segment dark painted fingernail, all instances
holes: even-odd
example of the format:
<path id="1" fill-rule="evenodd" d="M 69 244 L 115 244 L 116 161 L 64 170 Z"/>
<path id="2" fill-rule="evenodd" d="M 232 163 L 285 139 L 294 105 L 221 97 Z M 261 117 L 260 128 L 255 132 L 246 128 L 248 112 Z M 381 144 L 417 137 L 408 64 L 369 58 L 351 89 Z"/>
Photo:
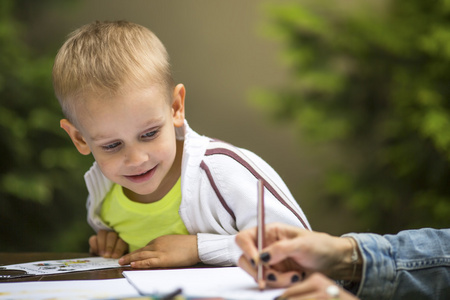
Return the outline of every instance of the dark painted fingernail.
<path id="1" fill-rule="evenodd" d="M 291 283 L 294 283 L 299 281 L 300 279 L 298 275 L 296 274 L 294 275 L 293 275 L 291 279 Z"/>
<path id="2" fill-rule="evenodd" d="M 269 275 L 268 273 L 267 279 L 270 281 L 276 281 L 276 276 L 274 274 L 270 273 Z"/>
<path id="3" fill-rule="evenodd" d="M 274 298 L 274 300 L 287 300 L 287 298 L 281 296 L 277 296 L 279 297 Z"/>
<path id="4" fill-rule="evenodd" d="M 270 259 L 271 258 L 269 253 L 267 252 L 262 253 L 260 254 L 260 258 L 262 261 L 267 263 Z"/>
<path id="5" fill-rule="evenodd" d="M 254 259 L 250 259 L 250 262 L 253 267 L 256 267 L 256 264 Z"/>

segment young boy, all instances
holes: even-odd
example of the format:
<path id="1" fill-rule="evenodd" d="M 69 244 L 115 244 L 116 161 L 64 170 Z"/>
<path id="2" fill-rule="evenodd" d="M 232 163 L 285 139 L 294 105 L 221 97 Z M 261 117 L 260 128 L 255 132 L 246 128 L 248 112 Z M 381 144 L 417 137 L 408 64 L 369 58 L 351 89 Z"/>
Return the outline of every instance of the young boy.
<path id="1" fill-rule="evenodd" d="M 241 253 L 233 238 L 239 231 L 256 225 L 257 179 L 264 179 L 266 222 L 278 221 L 305 228 L 310 227 L 302 211 L 277 173 L 259 157 L 249 151 L 199 135 L 190 128 L 185 119 L 185 87 L 181 84 L 175 85 L 172 79 L 167 52 L 157 37 L 145 27 L 124 21 L 111 22 L 95 22 L 84 26 L 73 32 L 57 54 L 53 70 L 54 89 L 66 119 L 61 120 L 60 125 L 68 134 L 79 152 L 84 155 L 93 154 L 96 162 L 85 175 L 89 196 L 87 201 L 88 221 L 97 234 L 89 239 L 91 253 L 108 257 L 121 257 L 119 263 L 137 268 L 189 266 L 200 262 L 217 265 L 235 265 Z"/>

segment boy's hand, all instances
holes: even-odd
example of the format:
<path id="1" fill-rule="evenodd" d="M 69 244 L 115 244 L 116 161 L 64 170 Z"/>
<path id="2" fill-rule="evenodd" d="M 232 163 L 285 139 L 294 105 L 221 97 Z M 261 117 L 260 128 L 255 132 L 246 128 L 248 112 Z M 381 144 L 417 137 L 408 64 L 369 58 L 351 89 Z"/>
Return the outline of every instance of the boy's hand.
<path id="1" fill-rule="evenodd" d="M 157 238 L 153 240 L 146 246 L 122 257 L 119 261 L 119 264 L 124 265 L 130 264 L 132 268 L 159 268 L 178 267 L 191 266 L 201 261 L 198 256 L 197 241 L 197 235 L 165 235 Z"/>
<path id="2" fill-rule="evenodd" d="M 90 237 L 89 240 L 90 249 L 89 252 L 94 255 L 98 255 L 107 258 L 119 258 L 128 251 L 128 244 L 120 238 L 118 236 L 116 232 L 112 231 L 100 230 L 97 234 Z"/>

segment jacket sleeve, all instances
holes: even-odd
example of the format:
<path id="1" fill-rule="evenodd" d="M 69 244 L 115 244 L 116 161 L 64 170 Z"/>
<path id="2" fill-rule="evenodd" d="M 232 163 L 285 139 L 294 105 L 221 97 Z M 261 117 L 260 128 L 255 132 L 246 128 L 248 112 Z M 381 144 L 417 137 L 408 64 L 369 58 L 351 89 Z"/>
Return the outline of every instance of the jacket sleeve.
<path id="1" fill-rule="evenodd" d="M 357 234 L 353 233 L 344 235 L 353 237 L 357 242 L 363 257 L 363 272 L 361 282 L 356 295 L 363 299 L 447 299 L 450 294 L 450 229 L 437 230 L 437 229 L 424 228 L 419 230 L 409 230 L 400 232 L 396 235 Z"/>
<path id="2" fill-rule="evenodd" d="M 94 206 L 94 202 L 93 204 L 91 196 L 88 196 L 86 204 L 87 210 L 88 211 L 87 218 L 88 223 L 95 232 L 98 233 L 98 231 L 103 230 L 112 231 L 113 229 L 106 225 L 103 221 L 100 216 L 100 213 L 98 212 L 101 208 L 101 206 Z"/>
<path id="3" fill-rule="evenodd" d="M 84 176 L 84 177 L 89 195 L 88 195 L 86 204 L 87 212 L 87 220 L 89 224 L 93 229 L 96 233 L 100 230 L 113 230 L 105 224 L 102 220 L 100 216 L 101 206 L 104 198 L 112 186 L 113 183 L 106 178 L 102 173 L 96 162 L 95 162 L 88 172 Z"/>
<path id="4" fill-rule="evenodd" d="M 300 227 L 311 229 L 303 212 L 278 174 L 263 160 L 251 152 L 230 147 L 230 149 L 222 149 L 206 156 L 201 166 L 203 170 L 202 181 L 204 186 L 201 190 L 202 208 L 201 217 L 209 224 L 204 227 L 210 226 L 209 230 L 201 231 L 197 234 L 198 238 L 198 247 L 200 259 L 205 263 L 219 265 L 235 265 L 241 253 L 234 241 L 235 235 L 241 230 L 257 226 L 257 183 L 260 178 L 264 181 L 265 209 L 265 223 L 281 222 Z"/>

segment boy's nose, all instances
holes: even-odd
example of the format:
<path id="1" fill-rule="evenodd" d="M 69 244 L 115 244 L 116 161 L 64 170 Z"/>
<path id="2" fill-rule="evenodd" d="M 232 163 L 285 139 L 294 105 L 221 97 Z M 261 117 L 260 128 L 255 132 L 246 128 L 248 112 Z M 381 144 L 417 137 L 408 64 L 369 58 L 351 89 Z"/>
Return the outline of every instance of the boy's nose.
<path id="1" fill-rule="evenodd" d="M 126 158 L 125 161 L 127 165 L 132 166 L 138 166 L 142 164 L 143 162 L 147 161 L 149 157 L 147 151 L 144 150 L 146 149 L 141 149 L 141 147 L 133 147 L 128 150 L 126 154 Z"/>

